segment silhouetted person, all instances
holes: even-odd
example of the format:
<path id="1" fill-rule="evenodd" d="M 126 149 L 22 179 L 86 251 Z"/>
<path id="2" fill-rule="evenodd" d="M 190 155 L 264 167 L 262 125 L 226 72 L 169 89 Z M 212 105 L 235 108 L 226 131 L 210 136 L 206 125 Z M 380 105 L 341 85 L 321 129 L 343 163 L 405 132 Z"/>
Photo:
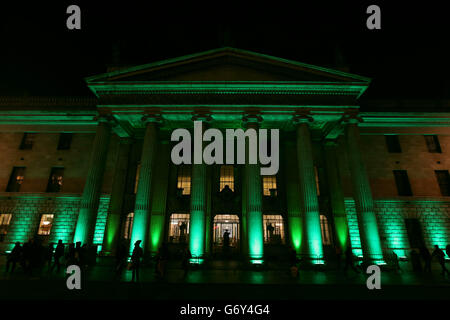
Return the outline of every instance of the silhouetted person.
<path id="1" fill-rule="evenodd" d="M 230 234 L 228 230 L 227 229 L 223 235 L 223 246 L 225 247 L 229 247 L 230 243 L 230 237 L 229 239 Z"/>
<path id="2" fill-rule="evenodd" d="M 74 258 L 74 263 L 79 266 L 81 267 L 82 251 L 81 242 L 79 241 L 75 243 Z"/>
<path id="3" fill-rule="evenodd" d="M 116 277 L 119 279 L 122 274 L 126 266 L 128 255 L 128 247 L 126 243 L 126 241 L 121 241 L 118 247 L 116 252 L 115 269 Z"/>
<path id="4" fill-rule="evenodd" d="M 77 264 L 76 253 L 75 245 L 74 243 L 70 243 L 68 246 L 68 247 L 65 259 L 66 261 L 66 266 Z"/>
<path id="5" fill-rule="evenodd" d="M 435 245 L 435 248 L 432 254 L 432 257 L 436 257 L 438 261 L 438 262 L 441 266 L 442 270 L 442 274 L 444 277 L 446 273 L 448 275 L 450 274 L 448 270 L 445 265 L 445 255 L 442 249 L 440 249 L 438 245 Z"/>
<path id="6" fill-rule="evenodd" d="M 51 268 L 51 272 L 56 266 L 56 270 L 58 274 L 60 271 L 60 266 L 61 268 L 60 261 L 61 257 L 63 257 L 64 253 L 64 245 L 62 241 L 63 240 L 58 240 L 58 241 L 54 254 L 54 260 L 53 264 Z"/>
<path id="7" fill-rule="evenodd" d="M 272 242 L 273 240 L 273 236 L 274 228 L 272 224 L 273 223 L 271 223 L 267 225 L 267 230 L 269 237 L 269 242 Z"/>
<path id="8" fill-rule="evenodd" d="M 12 263 L 11 273 L 13 273 L 15 269 L 17 262 L 21 262 L 20 261 L 22 257 L 22 247 L 20 243 L 21 242 L 16 242 L 14 247 L 9 255 L 8 255 L 7 259 L 6 268 L 6 272 L 9 272 L 9 268 Z"/>
<path id="9" fill-rule="evenodd" d="M 399 263 L 399 259 L 397 254 L 393 251 L 392 252 L 392 258 L 394 270 L 397 272 L 402 272 L 402 270 Z"/>
<path id="10" fill-rule="evenodd" d="M 48 270 L 51 271 L 53 257 L 54 255 L 54 243 L 49 243 L 49 244 L 46 250 L 45 257 L 45 261 L 46 261 L 48 266 Z"/>
<path id="11" fill-rule="evenodd" d="M 140 267 L 141 259 L 143 255 L 143 251 L 141 247 L 140 246 L 141 240 L 137 240 L 135 243 L 133 251 L 131 256 L 132 270 L 132 282 L 134 282 L 136 278 L 136 282 L 139 282 L 139 271 Z"/>
<path id="12" fill-rule="evenodd" d="M 418 250 L 420 250 L 420 255 L 424 263 L 424 272 L 432 273 L 431 272 L 431 255 L 427 247 L 422 247 Z"/>
<path id="13" fill-rule="evenodd" d="M 352 250 L 349 245 L 349 247 L 346 249 L 345 256 L 345 260 L 344 273 L 347 274 L 348 267 L 350 267 L 355 273 L 359 273 L 359 270 L 355 267 L 354 262 L 354 256 Z"/>
<path id="14" fill-rule="evenodd" d="M 166 264 L 169 257 L 169 253 L 167 245 L 167 243 L 163 242 L 163 243 L 161 246 L 157 255 L 157 269 L 159 276 L 164 277 L 166 270 Z"/>
<path id="15" fill-rule="evenodd" d="M 336 245 L 335 250 L 337 266 L 337 269 L 340 270 L 341 268 L 342 253 L 342 249 L 340 245 Z"/>
<path id="16" fill-rule="evenodd" d="M 183 243 L 186 241 L 186 234 L 185 236 L 186 232 L 187 226 L 186 222 L 182 222 L 179 227 L 180 233 L 180 242 Z"/>
<path id="17" fill-rule="evenodd" d="M 412 267 L 414 272 L 420 273 L 423 271 L 419 253 L 414 249 L 412 249 L 410 253 Z"/>
<path id="18" fill-rule="evenodd" d="M 183 277 L 184 279 L 187 275 L 189 270 L 190 263 L 190 260 L 192 257 L 191 253 L 189 249 L 188 245 L 185 245 L 183 249 L 182 256 L 182 268 L 184 272 Z"/>

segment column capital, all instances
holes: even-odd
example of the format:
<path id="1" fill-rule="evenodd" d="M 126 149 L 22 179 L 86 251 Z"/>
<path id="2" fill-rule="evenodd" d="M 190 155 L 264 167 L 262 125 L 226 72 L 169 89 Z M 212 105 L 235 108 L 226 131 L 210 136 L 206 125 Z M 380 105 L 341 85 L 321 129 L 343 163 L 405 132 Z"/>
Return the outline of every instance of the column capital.
<path id="1" fill-rule="evenodd" d="M 211 121 L 213 120 L 211 115 L 208 113 L 196 113 L 191 116 L 192 121 L 212 122 Z"/>
<path id="2" fill-rule="evenodd" d="M 117 120 L 112 114 L 99 114 L 93 119 L 99 123 L 104 123 L 108 124 L 112 127 L 114 127 L 118 125 L 119 124 Z"/>
<path id="3" fill-rule="evenodd" d="M 263 118 L 258 114 L 244 114 L 242 118 L 243 125 L 244 127 L 253 126 L 259 126 L 259 125 L 263 120 Z"/>
<path id="4" fill-rule="evenodd" d="M 338 145 L 337 140 L 327 139 L 324 142 L 324 146 L 327 147 L 337 147 Z"/>
<path id="5" fill-rule="evenodd" d="M 161 115 L 159 114 L 144 114 L 141 119 L 142 123 L 146 125 L 150 123 L 153 123 L 158 124 L 162 123 L 163 119 Z"/>
<path id="6" fill-rule="evenodd" d="M 314 121 L 313 117 L 311 116 L 309 112 L 304 112 L 306 113 L 299 113 L 294 115 L 292 119 L 293 123 L 296 124 L 306 123 L 307 124 Z"/>
<path id="7" fill-rule="evenodd" d="M 344 114 L 341 121 L 344 123 L 349 124 L 356 124 L 356 125 L 364 121 L 363 120 L 359 115 L 360 114 L 354 113 L 347 113 L 345 114 Z"/>

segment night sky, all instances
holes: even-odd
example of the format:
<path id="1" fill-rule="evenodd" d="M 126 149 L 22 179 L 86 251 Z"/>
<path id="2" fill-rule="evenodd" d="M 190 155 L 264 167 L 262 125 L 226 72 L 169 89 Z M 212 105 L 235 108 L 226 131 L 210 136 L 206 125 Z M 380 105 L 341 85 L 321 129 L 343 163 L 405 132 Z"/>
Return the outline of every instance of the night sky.
<path id="1" fill-rule="evenodd" d="M 450 95 L 450 82 L 448 75 L 450 68 L 450 18 L 442 5 L 415 5 L 410 2 L 396 1 L 397 5 L 374 2 L 351 4 L 346 1 L 333 1 L 331 6 L 325 2 L 316 5 L 286 4 L 280 2 L 254 3 L 254 7 L 245 7 L 225 1 L 212 1 L 202 5 L 186 6 L 181 7 L 174 1 L 162 7 L 149 0 L 146 6 L 134 4 L 130 1 L 106 2 L 93 6 L 91 1 L 58 1 L 59 5 L 21 3 L 1 10 L 0 21 L 1 48 L 0 53 L 0 94 L 6 96 L 28 95 L 47 96 L 53 95 L 68 96 L 92 95 L 83 81 L 84 77 L 104 72 L 112 62 L 112 47 L 120 48 L 120 65 L 137 65 L 226 46 L 234 47 L 331 68 L 344 64 L 349 68 L 349 72 L 369 77 L 374 80 L 363 99 L 393 98 L 398 99 L 448 99 Z M 82 31 L 66 29 L 66 7 L 71 4 L 77 4 L 81 7 L 82 21 Z M 369 4 L 379 4 L 382 14 L 382 30 L 368 30 L 366 26 L 366 9 Z M 339 6 L 336 2 L 348 3 Z"/>

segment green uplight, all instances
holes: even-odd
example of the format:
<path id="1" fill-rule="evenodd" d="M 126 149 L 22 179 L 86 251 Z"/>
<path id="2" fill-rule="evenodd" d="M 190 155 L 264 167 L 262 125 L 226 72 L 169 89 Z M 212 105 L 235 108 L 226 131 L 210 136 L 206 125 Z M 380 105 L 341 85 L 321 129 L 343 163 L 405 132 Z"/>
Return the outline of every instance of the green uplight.
<path id="1" fill-rule="evenodd" d="M 204 219 L 204 215 L 203 211 L 192 210 L 191 213 L 190 232 L 189 230 L 190 245 L 191 255 L 201 257 L 204 252 L 204 230 L 205 224 Z"/>
<path id="2" fill-rule="evenodd" d="M 149 249 L 153 252 L 156 252 L 161 245 L 162 241 L 162 237 L 164 225 L 164 216 L 160 215 L 152 215 L 152 217 L 150 225 L 150 244 L 151 248 Z"/>
<path id="3" fill-rule="evenodd" d="M 248 217 L 248 229 L 249 249 L 249 253 L 250 259 L 261 259 L 263 256 L 263 229 L 262 214 L 259 212 L 249 212 Z"/>
<path id="4" fill-rule="evenodd" d="M 262 259 L 252 259 L 251 258 L 250 263 L 259 265 L 264 263 L 264 260 Z"/>
<path id="5" fill-rule="evenodd" d="M 205 259 L 199 258 L 191 258 L 190 260 L 190 264 L 203 264 L 204 260 Z"/>
<path id="6" fill-rule="evenodd" d="M 302 239 L 302 230 L 301 217 L 289 217 L 289 229 L 290 233 L 291 243 L 294 249 L 296 250 L 297 254 L 300 254 L 300 251 Z"/>

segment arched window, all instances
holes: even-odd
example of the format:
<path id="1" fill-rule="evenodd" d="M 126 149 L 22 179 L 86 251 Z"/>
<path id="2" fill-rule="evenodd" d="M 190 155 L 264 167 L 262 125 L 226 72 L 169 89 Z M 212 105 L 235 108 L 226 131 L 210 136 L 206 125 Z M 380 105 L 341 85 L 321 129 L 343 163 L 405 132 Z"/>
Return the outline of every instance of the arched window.
<path id="1" fill-rule="evenodd" d="M 331 237 L 330 228 L 327 217 L 324 215 L 320 215 L 320 223 L 321 227 L 322 239 L 323 245 L 331 245 Z"/>

